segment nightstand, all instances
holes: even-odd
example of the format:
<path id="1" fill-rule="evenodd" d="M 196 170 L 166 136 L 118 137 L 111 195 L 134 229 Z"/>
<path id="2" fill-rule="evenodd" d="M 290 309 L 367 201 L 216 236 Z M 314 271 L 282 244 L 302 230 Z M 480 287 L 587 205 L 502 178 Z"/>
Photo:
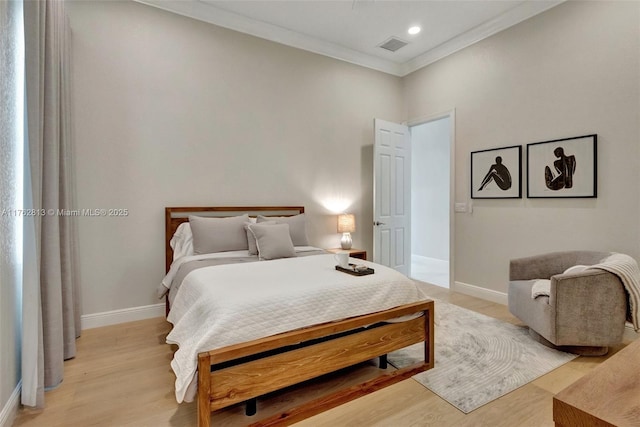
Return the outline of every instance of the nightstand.
<path id="1" fill-rule="evenodd" d="M 332 248 L 330 249 L 326 249 L 327 251 L 331 253 L 335 253 L 344 251 L 349 252 L 349 256 L 353 258 L 355 258 L 363 260 L 367 260 L 367 254 L 366 250 L 357 249 L 353 248 L 349 249 L 336 248 Z"/>

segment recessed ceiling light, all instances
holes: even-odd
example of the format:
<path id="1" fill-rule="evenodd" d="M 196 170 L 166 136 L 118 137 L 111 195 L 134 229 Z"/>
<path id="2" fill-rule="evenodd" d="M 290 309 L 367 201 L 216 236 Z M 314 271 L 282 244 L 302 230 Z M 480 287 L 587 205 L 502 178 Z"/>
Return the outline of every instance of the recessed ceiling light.
<path id="1" fill-rule="evenodd" d="M 418 34 L 421 30 L 422 29 L 418 26 L 413 26 L 408 29 L 408 33 L 412 35 Z"/>

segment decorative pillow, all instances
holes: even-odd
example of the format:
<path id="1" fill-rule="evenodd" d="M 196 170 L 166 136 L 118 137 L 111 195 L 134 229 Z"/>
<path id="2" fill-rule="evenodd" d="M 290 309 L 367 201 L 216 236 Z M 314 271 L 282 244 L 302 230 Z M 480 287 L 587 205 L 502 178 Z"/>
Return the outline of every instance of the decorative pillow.
<path id="1" fill-rule="evenodd" d="M 256 244 L 256 239 L 251 231 L 250 232 L 249 226 L 257 224 L 255 221 L 251 222 L 245 222 L 244 228 L 246 231 L 248 245 L 248 249 L 249 255 L 258 255 L 258 250 Z M 261 225 L 275 225 L 277 221 L 266 221 L 261 223 Z M 254 218 L 250 218 L 250 220 L 252 219 Z"/>
<path id="2" fill-rule="evenodd" d="M 247 226 L 253 234 L 255 238 L 260 260 L 269 260 L 281 258 L 295 257 L 295 249 L 290 236 L 289 224 L 274 224 L 270 225 L 256 224 Z"/>
<path id="3" fill-rule="evenodd" d="M 257 223 L 259 224 L 266 221 L 275 221 L 279 224 L 288 224 L 292 241 L 295 246 L 309 246 L 306 230 L 306 221 L 305 214 L 299 214 L 299 215 L 284 217 L 266 217 L 258 214 Z"/>
<path id="4" fill-rule="evenodd" d="M 248 243 L 243 225 L 250 220 L 247 214 L 239 216 L 220 218 L 189 216 L 193 237 L 194 254 L 201 254 L 248 249 Z"/>
<path id="5" fill-rule="evenodd" d="M 170 245 L 173 251 L 173 260 L 186 256 L 193 255 L 194 252 L 193 247 L 193 237 L 191 229 L 189 222 L 184 222 L 179 225 L 170 241 Z"/>
<path id="6" fill-rule="evenodd" d="M 582 272 L 587 269 L 589 268 L 589 266 L 581 265 L 577 265 L 570 267 L 563 272 L 563 274 L 573 274 Z"/>

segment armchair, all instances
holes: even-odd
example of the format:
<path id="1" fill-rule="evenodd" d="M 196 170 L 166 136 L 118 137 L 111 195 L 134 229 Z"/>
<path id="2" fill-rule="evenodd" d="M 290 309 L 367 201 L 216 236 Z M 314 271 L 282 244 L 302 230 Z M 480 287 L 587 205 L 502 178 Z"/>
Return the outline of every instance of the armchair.
<path id="1" fill-rule="evenodd" d="M 510 312 L 526 324 L 532 337 L 546 345 L 562 350 L 578 354 L 593 356 L 607 354 L 609 346 L 619 344 L 622 340 L 627 312 L 627 297 L 623 284 L 615 274 L 599 269 L 590 269 L 580 272 L 564 274 L 565 270 L 576 265 L 594 265 L 611 254 L 607 252 L 583 251 L 565 251 L 510 260 L 508 295 L 508 305 Z M 548 296 L 532 297 L 532 288 L 536 279 L 550 279 L 550 290 Z"/>

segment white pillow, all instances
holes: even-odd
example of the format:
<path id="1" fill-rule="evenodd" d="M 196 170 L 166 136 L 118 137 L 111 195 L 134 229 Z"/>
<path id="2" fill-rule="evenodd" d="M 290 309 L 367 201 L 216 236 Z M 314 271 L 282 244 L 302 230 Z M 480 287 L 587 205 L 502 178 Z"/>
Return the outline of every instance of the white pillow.
<path id="1" fill-rule="evenodd" d="M 570 267 L 563 272 L 563 274 L 573 274 L 582 272 L 590 267 L 591 266 L 580 265 L 576 265 L 571 267 Z"/>
<path id="2" fill-rule="evenodd" d="M 291 239 L 288 224 L 275 224 L 271 225 L 254 224 L 247 226 L 253 234 L 256 240 L 256 244 L 260 260 L 269 260 L 281 258 L 296 257 L 295 249 Z"/>
<path id="3" fill-rule="evenodd" d="M 244 224 L 250 220 L 247 214 L 246 215 L 219 218 L 211 217 L 188 216 L 193 236 L 193 245 L 195 254 L 203 254 L 230 251 L 243 250 L 248 250 L 248 244 Z"/>
<path id="4" fill-rule="evenodd" d="M 175 232 L 170 241 L 170 246 L 173 251 L 173 261 L 184 256 L 189 256 L 194 254 L 193 245 L 193 237 L 191 229 L 189 222 L 184 222 L 179 225 Z"/>
<path id="5" fill-rule="evenodd" d="M 256 239 L 255 237 L 249 228 L 249 226 L 256 224 L 255 219 L 253 222 L 249 222 L 245 223 L 244 227 L 246 231 L 248 244 L 248 249 L 249 255 L 258 255 L 258 251 L 256 243 Z M 277 223 L 274 221 L 265 221 L 259 225 L 273 225 Z M 252 219 L 254 218 L 250 218 L 250 220 Z"/>
<path id="6" fill-rule="evenodd" d="M 306 218 L 304 213 L 292 216 L 267 217 L 258 214 L 257 221 L 258 224 L 267 221 L 275 221 L 279 224 L 288 224 L 292 241 L 295 246 L 309 246 L 308 239 L 306 232 Z"/>

